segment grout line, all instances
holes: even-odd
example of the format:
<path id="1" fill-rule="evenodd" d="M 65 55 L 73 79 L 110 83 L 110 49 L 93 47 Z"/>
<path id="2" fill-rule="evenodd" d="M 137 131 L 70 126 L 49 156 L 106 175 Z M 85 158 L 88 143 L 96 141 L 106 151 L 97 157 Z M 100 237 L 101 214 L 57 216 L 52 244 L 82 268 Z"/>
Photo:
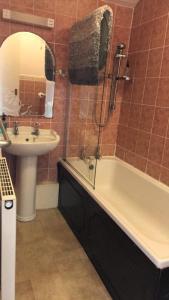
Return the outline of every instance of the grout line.
<path id="1" fill-rule="evenodd" d="M 109 2 L 110 4 L 114 4 L 120 7 L 130 8 L 130 9 L 134 10 L 135 6 L 134 8 L 134 5 L 131 4 L 130 6 L 129 3 L 127 1 L 119 0 L 108 0 L 105 2 Z"/>
<path id="2" fill-rule="evenodd" d="M 148 54 L 146 68 L 145 78 L 143 91 L 142 100 L 142 104 L 143 104 L 145 93 L 146 83 L 148 76 L 147 77 L 148 72 L 148 68 L 150 56 L 150 49 L 151 43 L 153 32 L 153 27 L 152 29 L 149 41 Z M 150 143 L 151 137 L 151 133 L 150 131 L 150 133 L 148 147 L 147 152 L 147 156 L 145 168 L 145 173 L 147 173 L 147 163 L 148 165 L 147 161 L 149 153 Z M 142 20 L 144 8 L 144 4 L 143 6 L 141 20 Z M 153 119 L 154 121 L 155 111 L 155 106 L 154 109 Z M 153 120 L 152 122 L 152 126 L 151 130 L 152 132 L 153 128 Z M 140 118 L 139 127 L 140 129 L 140 124 L 141 120 Z M 141 111 L 142 113 L 142 108 Z M 144 3 L 145 5 L 145 2 Z M 141 116 L 140 117 L 141 119 Z"/>
<path id="3" fill-rule="evenodd" d="M 168 13 L 165 14 L 157 17 L 154 17 L 150 20 L 140 23 L 139 25 L 133 26 L 133 29 L 137 29 L 136 28 L 141 26 L 144 25 L 145 25 L 152 22 L 152 21 L 156 21 L 157 20 L 168 16 Z M 142 16 L 141 17 L 142 19 Z"/>
<path id="4" fill-rule="evenodd" d="M 162 165 L 164 157 L 165 149 L 168 138 L 167 136 L 169 127 L 169 118 L 168 116 L 168 121 L 166 131 L 164 143 L 162 157 L 160 167 L 161 165 L 161 168 L 164 166 Z M 169 24 L 169 12 L 168 15 L 166 27 L 165 37 L 164 46 L 166 41 L 167 36 L 167 32 Z M 162 172 L 160 168 L 160 172 L 159 179 L 161 182 L 161 178 Z M 165 45 L 164 47 L 162 56 L 162 60 L 163 60 L 165 48 Z M 162 64 L 161 67 L 160 72 L 161 74 L 162 68 Z"/>
<path id="5" fill-rule="evenodd" d="M 152 107 L 153 109 L 154 105 L 154 104 L 141 103 L 141 104 L 138 102 L 125 101 L 127 100 L 123 101 L 124 104 L 130 104 L 144 106 Z M 162 106 L 156 105 L 156 108 L 161 109 L 169 109 L 169 106 Z"/>
<path id="6" fill-rule="evenodd" d="M 132 16 L 131 25 L 129 37 L 128 42 L 127 57 L 129 57 L 129 52 L 131 39 L 132 27 L 134 16 L 134 10 L 133 8 Z M 116 155 L 117 145 L 118 147 L 117 142 L 119 129 L 120 121 L 120 117 L 119 115 L 119 120 L 117 126 L 117 133 L 115 146 L 115 150 L 114 154 Z M 132 99 L 134 84 L 132 84 L 131 99 Z M 120 112 L 121 114 L 122 102 L 123 104 L 123 99 L 122 99 L 120 108 Z M 134 61 L 134 75 L 135 73 L 135 69 L 136 61 Z M 131 106 L 131 100 L 130 103 L 129 114 L 130 116 Z M 125 84 L 124 83 L 123 92 L 123 96 L 124 94 Z M 125 160 L 125 153 L 124 151 L 123 159 Z M 129 117 L 128 120 L 129 122 Z"/>
<path id="7" fill-rule="evenodd" d="M 166 41 L 167 34 L 167 30 L 169 23 L 169 13 L 167 21 L 165 34 L 163 46 L 162 47 L 154 48 L 150 48 L 151 43 L 151 39 L 150 38 L 149 49 L 147 50 L 143 50 L 130 52 L 130 54 L 134 54 L 143 53 L 148 51 L 148 56 L 146 68 L 146 73 L 144 87 L 143 95 L 142 99 L 142 103 L 134 103 L 134 105 L 140 105 L 141 108 L 145 106 L 155 107 L 154 108 L 154 113 L 153 118 L 151 131 L 149 132 L 144 130 L 140 130 L 140 131 L 149 133 L 151 135 L 154 133 L 152 132 L 153 128 L 153 125 L 155 117 L 155 112 L 156 108 L 163 108 L 165 107 L 158 106 L 157 103 L 158 95 L 160 80 L 162 78 L 168 78 L 167 76 L 163 76 L 159 75 L 158 77 L 151 77 L 147 76 L 149 58 L 150 54 L 150 50 L 159 49 L 163 49 L 161 62 L 160 69 L 160 73 L 161 75 L 163 59 L 164 55 L 165 47 L 167 46 Z M 155 105 L 151 105 L 144 103 L 143 102 L 145 90 L 145 85 L 147 77 L 148 78 L 158 78 L 158 85 L 155 103 Z M 130 152 L 142 158 L 146 159 L 146 166 L 145 171 L 147 174 L 147 166 L 149 161 L 152 161 L 148 159 L 148 158 L 150 150 L 150 144 L 151 136 L 150 136 L 148 151 L 147 157 L 144 157 L 132 151 L 127 150 L 124 146 L 124 148 L 120 145 L 119 145 L 122 149 L 124 153 L 124 155 L 123 159 L 125 159 L 126 153 L 129 152 Z M 165 143 L 164 143 L 162 160 L 161 161 L 160 166 L 162 166 L 162 162 L 164 154 L 165 145 L 166 143 L 169 139 L 167 136 L 167 132 L 169 128 L 169 120 L 168 118 L 167 130 L 166 128 L 165 136 L 161 136 L 156 134 L 153 135 L 158 136 L 164 138 L 165 138 Z M 131 101 L 124 101 L 124 103 L 131 105 L 133 97 L 133 88 L 132 86 Z M 119 123 L 119 125 L 123 127 L 130 128 L 127 123 L 127 126 L 123 126 L 125 125 Z M 143 78 L 141 77 L 135 77 L 135 73 L 133 76 L 133 78 Z M 158 163 L 154 162 L 152 162 L 158 165 L 160 165 Z M 132 128 L 137 130 L 137 128 L 131 127 Z M 136 67 L 136 61 L 135 63 L 135 69 Z M 158 19 L 160 18 L 156 18 L 154 19 Z M 144 23 L 148 23 L 150 22 L 146 22 Z M 159 175 L 159 179 L 160 181 L 160 177 Z M 140 26 L 139 24 L 138 28 Z M 136 69 L 133 70 L 136 71 Z"/>
<path id="8" fill-rule="evenodd" d="M 163 49 L 163 46 L 159 46 L 161 47 L 154 47 L 150 48 L 147 50 L 148 49 L 138 50 L 130 51 L 129 53 L 130 55 L 135 54 L 141 54 L 148 51 L 157 50 Z M 165 44 L 164 48 L 165 46 L 166 48 L 169 47 L 169 44 Z"/>
<path id="9" fill-rule="evenodd" d="M 160 73 L 161 75 L 163 60 L 164 57 L 165 43 L 167 35 L 167 31 L 169 23 L 169 13 L 168 15 L 166 26 L 166 28 L 164 40 L 163 47 L 161 62 L 160 69 Z M 160 78 L 158 82 L 157 93 L 155 102 L 155 106 L 153 118 L 152 127 L 150 140 L 151 142 L 151 138 L 153 133 L 153 125 L 155 118 L 156 105 L 157 103 L 158 95 L 160 83 Z M 147 157 L 149 157 L 150 149 L 150 142 L 149 143 L 148 153 Z M 164 142 L 163 151 L 163 155 L 164 153 L 165 143 Z M 146 173 L 147 171 L 148 163 L 147 162 L 146 169 Z M 160 179 L 161 173 L 159 176 L 159 181 Z M 162 162 L 162 157 L 161 159 L 161 161 L 160 166 Z"/>
<path id="10" fill-rule="evenodd" d="M 119 147 L 125 152 L 127 152 L 127 153 L 135 155 L 141 159 L 144 159 L 146 161 L 147 159 L 148 163 L 149 163 L 149 162 L 156 165 L 157 166 L 162 166 L 160 164 L 151 160 L 146 158 L 146 157 L 136 153 L 130 150 L 129 150 L 126 148 L 120 145 L 116 145 Z M 162 168 L 165 168 L 167 170 L 169 169 L 165 167 Z M 145 174 L 145 171 L 141 171 L 144 172 Z M 148 174 L 147 172 L 146 174 Z"/>
<path id="11" fill-rule="evenodd" d="M 78 19 L 78 8 L 79 0 L 76 0 L 76 15 L 75 19 L 76 17 L 76 23 Z"/>
<path id="12" fill-rule="evenodd" d="M 133 77 L 133 81 L 131 93 L 131 98 L 129 110 L 129 115 L 127 123 L 127 128 L 129 128 L 129 119 L 131 111 L 131 104 L 133 101 L 132 102 L 133 98 L 134 86 L 134 81 L 136 80 L 134 80 L 136 69 L 136 57 L 134 60 L 134 68 Z M 124 153 L 124 161 L 126 158 L 126 150 Z M 136 144 L 135 147 L 136 149 Z"/>

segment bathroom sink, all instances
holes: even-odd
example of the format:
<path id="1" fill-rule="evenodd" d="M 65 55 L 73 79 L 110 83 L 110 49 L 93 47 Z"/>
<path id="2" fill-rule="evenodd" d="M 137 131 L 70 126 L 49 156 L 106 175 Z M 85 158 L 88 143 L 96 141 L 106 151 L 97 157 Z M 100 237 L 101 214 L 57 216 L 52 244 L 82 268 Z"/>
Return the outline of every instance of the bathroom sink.
<path id="1" fill-rule="evenodd" d="M 8 128 L 7 132 L 11 143 L 5 150 L 7 152 L 14 155 L 19 156 L 36 156 L 45 154 L 52 150 L 56 147 L 60 140 L 60 138 L 58 134 L 53 130 L 47 129 L 39 129 L 40 133 L 38 136 L 32 134 L 33 128 L 31 127 L 24 126 L 20 126 L 19 129 L 19 133 L 18 135 L 14 135 L 13 130 L 13 128 Z"/>
<path id="2" fill-rule="evenodd" d="M 11 144 L 4 150 L 9 153 L 17 156 L 16 165 L 16 184 L 15 186 L 17 198 L 17 219 L 24 222 L 33 220 L 36 215 L 36 192 L 37 164 L 38 156 L 41 155 L 46 154 L 52 150 L 59 144 L 60 138 L 58 134 L 54 130 L 46 129 L 39 129 L 39 135 L 31 134 L 34 132 L 34 128 L 26 126 L 19 126 L 18 130 L 19 134 L 14 136 L 14 128 L 8 128 L 7 131 Z"/>

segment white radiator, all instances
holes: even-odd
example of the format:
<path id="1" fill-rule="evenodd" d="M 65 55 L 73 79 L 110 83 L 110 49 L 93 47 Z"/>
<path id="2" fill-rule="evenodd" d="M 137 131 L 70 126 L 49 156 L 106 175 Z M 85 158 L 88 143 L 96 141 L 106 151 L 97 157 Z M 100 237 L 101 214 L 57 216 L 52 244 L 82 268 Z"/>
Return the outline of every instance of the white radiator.
<path id="1" fill-rule="evenodd" d="M 16 250 L 16 199 L 14 190 L 6 160 L 7 159 L 0 157 L 0 194 L 1 200 L 0 198 L 1 208 L 1 300 L 15 300 L 15 272 Z"/>

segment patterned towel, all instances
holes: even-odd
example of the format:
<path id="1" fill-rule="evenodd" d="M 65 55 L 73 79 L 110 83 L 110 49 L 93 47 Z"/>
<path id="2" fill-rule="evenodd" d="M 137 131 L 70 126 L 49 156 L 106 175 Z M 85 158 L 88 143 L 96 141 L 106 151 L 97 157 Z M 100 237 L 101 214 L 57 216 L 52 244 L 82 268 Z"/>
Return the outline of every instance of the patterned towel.
<path id="1" fill-rule="evenodd" d="M 113 15 L 111 8 L 106 5 L 97 9 L 83 20 L 78 22 L 72 26 L 71 31 L 70 47 L 69 62 L 69 79 L 72 84 L 91 85 L 97 85 L 99 82 L 99 71 L 103 69 L 106 63 L 110 37 L 111 35 Z"/>

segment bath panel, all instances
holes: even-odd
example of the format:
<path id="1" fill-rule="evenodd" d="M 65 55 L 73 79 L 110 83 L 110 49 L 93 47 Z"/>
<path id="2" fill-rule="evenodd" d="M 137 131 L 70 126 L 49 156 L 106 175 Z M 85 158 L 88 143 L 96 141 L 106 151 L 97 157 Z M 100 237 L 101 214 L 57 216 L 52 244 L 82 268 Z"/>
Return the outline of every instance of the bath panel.
<path id="1" fill-rule="evenodd" d="M 60 185 L 59 200 L 59 208 L 71 228 L 81 243 L 102 279 L 114 300 L 160 300 L 169 299 L 169 275 L 168 258 L 164 248 L 168 246 L 166 238 L 167 226 L 165 213 L 162 218 L 163 213 L 167 207 L 167 202 L 164 196 L 168 196 L 168 188 L 163 185 L 159 186 L 155 181 L 148 182 L 152 179 L 124 163 L 114 158 L 100 162 L 101 166 L 102 174 L 105 174 L 103 164 L 105 165 L 107 172 L 107 177 L 99 177 L 99 165 L 96 180 L 96 189 L 94 190 L 89 186 L 79 177 L 62 161 L 59 165 L 59 181 Z M 143 184 L 150 200 L 150 205 L 145 206 L 148 200 L 138 197 L 129 190 L 131 186 L 127 183 L 134 173 L 136 178 L 133 182 L 134 187 L 133 191 Z M 159 223 L 159 230 L 156 235 L 152 236 L 152 232 L 144 223 L 146 216 L 145 209 L 149 215 L 150 222 L 160 222 L 161 216 L 161 224 Z M 109 183 L 116 184 L 116 189 L 113 203 L 109 197 L 106 201 L 106 193 Z M 142 227 L 136 227 L 138 221 L 141 216 L 144 217 Z M 165 207 L 159 214 L 157 211 L 162 205 L 162 200 Z M 122 222 L 122 213 L 124 218 L 129 217 L 128 223 Z M 135 213 L 138 209 L 138 216 L 129 214 L 132 212 Z M 152 206 L 151 197 L 154 196 L 154 207 Z M 109 190 L 108 196 L 113 195 L 113 191 Z M 120 197 L 117 191 L 118 187 L 121 192 Z M 156 204 L 160 198 L 160 206 Z M 121 200 L 122 207 L 118 204 Z M 133 210 L 131 210 L 131 202 L 133 206 Z M 164 251 L 166 256 L 162 258 Z M 150 243 L 152 247 L 150 254 Z M 116 210 L 112 208 L 116 205 Z M 149 239 L 149 243 L 144 243 Z M 158 196 L 161 191 L 161 197 Z M 127 195 L 124 201 L 124 195 Z M 132 216 L 132 222 L 129 222 Z M 122 181 L 125 186 L 123 188 Z M 160 229 L 162 233 L 160 237 Z M 125 216 L 125 209 L 127 212 Z M 111 166 L 109 169 L 108 164 Z M 117 181 L 121 179 L 121 182 Z"/>

